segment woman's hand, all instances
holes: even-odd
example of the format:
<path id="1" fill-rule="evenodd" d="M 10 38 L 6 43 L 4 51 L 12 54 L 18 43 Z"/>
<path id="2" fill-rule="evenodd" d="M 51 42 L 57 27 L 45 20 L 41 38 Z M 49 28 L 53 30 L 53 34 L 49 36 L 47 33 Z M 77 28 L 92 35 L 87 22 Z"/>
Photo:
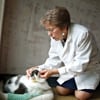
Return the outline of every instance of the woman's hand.
<path id="1" fill-rule="evenodd" d="M 37 66 L 33 67 L 32 67 L 26 70 L 26 74 L 29 80 L 29 77 L 31 77 L 31 75 L 33 71 L 33 70 L 37 69 Z"/>
<path id="2" fill-rule="evenodd" d="M 40 71 L 40 76 L 41 78 L 45 78 L 46 79 L 55 74 L 59 74 L 58 70 L 56 69 L 45 69 Z"/>

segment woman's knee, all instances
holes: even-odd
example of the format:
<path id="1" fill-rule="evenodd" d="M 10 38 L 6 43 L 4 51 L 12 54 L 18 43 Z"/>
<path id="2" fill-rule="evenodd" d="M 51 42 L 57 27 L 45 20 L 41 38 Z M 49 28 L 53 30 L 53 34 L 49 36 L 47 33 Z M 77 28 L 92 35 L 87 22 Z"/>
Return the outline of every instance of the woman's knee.
<path id="1" fill-rule="evenodd" d="M 83 91 L 75 91 L 75 97 L 79 100 L 88 100 L 92 95 L 93 94 Z"/>
<path id="2" fill-rule="evenodd" d="M 58 87 L 57 85 L 56 90 L 59 95 L 67 95 L 73 92 L 73 90 L 59 86 Z"/>

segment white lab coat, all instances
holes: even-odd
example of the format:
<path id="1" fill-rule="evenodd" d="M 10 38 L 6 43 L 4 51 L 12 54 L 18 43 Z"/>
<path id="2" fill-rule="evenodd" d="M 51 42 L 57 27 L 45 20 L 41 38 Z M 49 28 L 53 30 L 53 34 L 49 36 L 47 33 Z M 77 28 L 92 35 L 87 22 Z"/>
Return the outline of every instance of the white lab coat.
<path id="1" fill-rule="evenodd" d="M 88 29 L 81 25 L 75 24 L 71 24 L 70 29 L 69 27 L 67 39 L 64 48 L 63 46 L 61 42 L 62 41 L 57 41 L 51 38 L 51 46 L 49 52 L 49 57 L 44 64 L 39 66 L 41 68 L 58 68 L 59 73 L 59 77 L 57 81 L 61 84 L 70 79 L 74 77 L 76 82 L 77 87 L 79 90 L 84 89 L 95 89 L 99 83 L 100 79 L 100 67 L 99 60 L 98 47 L 97 49 L 96 44 L 93 38 L 92 39 L 92 34 L 90 33 Z"/>

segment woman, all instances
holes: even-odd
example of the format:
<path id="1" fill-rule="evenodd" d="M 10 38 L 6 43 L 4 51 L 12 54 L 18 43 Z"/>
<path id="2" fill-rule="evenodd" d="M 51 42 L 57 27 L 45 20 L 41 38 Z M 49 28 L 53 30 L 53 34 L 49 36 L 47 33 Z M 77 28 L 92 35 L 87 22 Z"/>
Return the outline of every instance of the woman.
<path id="1" fill-rule="evenodd" d="M 71 24 L 70 15 L 66 8 L 62 7 L 57 7 L 53 9 L 48 11 L 40 21 L 41 23 L 45 28 L 48 32 L 48 34 L 51 38 L 51 46 L 49 52 L 49 56 L 44 64 L 37 66 L 35 66 L 26 70 L 27 75 L 29 78 L 31 74 L 34 69 L 38 67 L 40 70 L 40 77 L 48 79 L 50 77 L 54 75 L 59 75 L 59 79 L 58 77 L 57 82 L 58 83 L 56 87 L 57 92 L 61 95 L 67 95 L 74 92 L 75 93 L 75 97 L 79 100 L 88 100 L 92 95 L 94 91 L 97 87 L 99 84 L 100 79 L 99 72 L 100 69 L 98 57 L 98 50 L 96 46 L 95 42 L 92 36 L 87 28 L 81 25 L 72 23 Z"/>

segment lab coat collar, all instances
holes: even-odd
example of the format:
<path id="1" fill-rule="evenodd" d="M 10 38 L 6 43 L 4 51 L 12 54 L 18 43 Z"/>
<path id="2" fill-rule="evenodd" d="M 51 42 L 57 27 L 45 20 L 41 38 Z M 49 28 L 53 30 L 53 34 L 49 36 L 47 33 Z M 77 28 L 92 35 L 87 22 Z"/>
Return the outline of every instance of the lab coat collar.
<path id="1" fill-rule="evenodd" d="M 66 53 L 68 52 L 66 52 L 69 47 L 69 43 L 70 43 L 72 38 L 71 33 L 71 29 L 69 27 L 67 39 L 64 47 L 62 52 L 62 56 L 66 55 L 64 54 Z"/>
<path id="2" fill-rule="evenodd" d="M 58 50 L 60 50 L 58 51 L 59 52 L 59 55 L 61 58 L 64 57 L 64 55 L 66 55 L 67 53 L 69 53 L 69 50 L 68 49 L 69 49 L 69 44 L 70 44 L 72 37 L 71 35 L 70 27 L 68 31 L 68 36 L 67 36 L 67 39 L 64 46 L 62 45 L 61 40 L 57 42 L 60 44 L 58 45 Z M 60 51 L 60 52 L 59 51 Z M 67 52 L 66 52 L 67 51 Z"/>

